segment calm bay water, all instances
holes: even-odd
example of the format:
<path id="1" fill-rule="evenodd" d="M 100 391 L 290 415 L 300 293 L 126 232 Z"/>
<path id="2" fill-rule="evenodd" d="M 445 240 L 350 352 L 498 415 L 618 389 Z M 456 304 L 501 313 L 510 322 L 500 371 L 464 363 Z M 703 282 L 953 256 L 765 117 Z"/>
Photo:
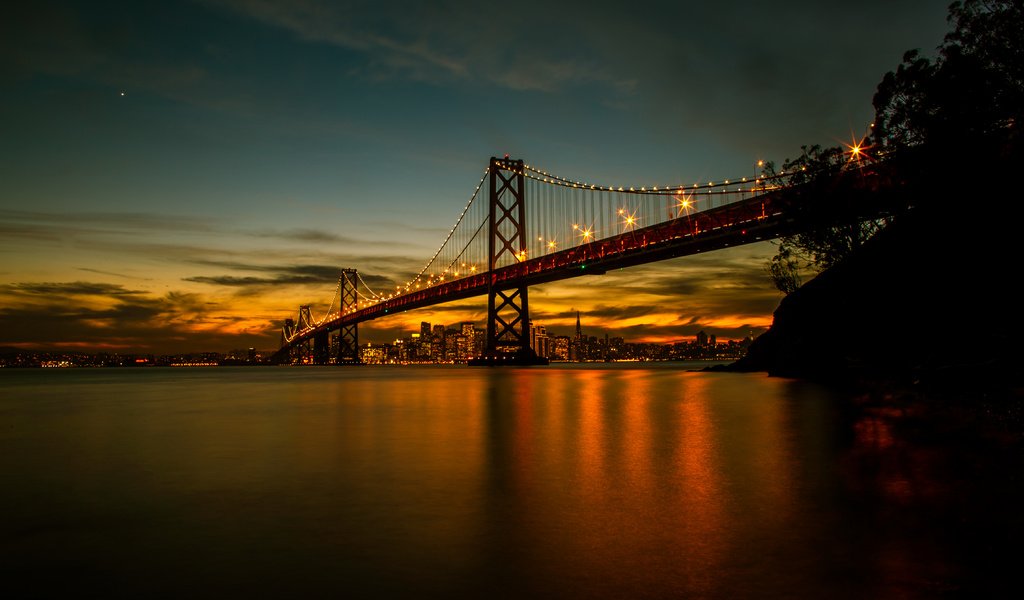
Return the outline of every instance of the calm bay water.
<path id="1" fill-rule="evenodd" d="M 16 597 L 80 595 L 88 591 L 121 597 L 583 597 L 917 597 L 986 588 L 985 517 L 951 518 L 975 503 L 942 454 L 900 442 L 884 420 L 842 417 L 835 394 L 813 384 L 749 375 L 689 372 L 678 366 L 569 366 L 513 370 L 430 367 L 0 370 L 0 567 L 6 587 L 21 590 Z"/>

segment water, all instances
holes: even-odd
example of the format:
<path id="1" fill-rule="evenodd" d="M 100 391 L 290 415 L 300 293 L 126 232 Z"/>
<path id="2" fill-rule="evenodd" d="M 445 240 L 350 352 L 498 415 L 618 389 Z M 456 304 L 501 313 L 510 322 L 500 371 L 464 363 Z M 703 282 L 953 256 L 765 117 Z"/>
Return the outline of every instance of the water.
<path id="1" fill-rule="evenodd" d="M 844 417 L 834 394 L 811 384 L 752 375 L 689 372 L 677 366 L 571 366 L 512 370 L 436 367 L 0 370 L 0 573 L 6 589 L 21 590 L 17 597 L 99 594 L 108 597 L 498 597 L 517 598 L 776 597 L 911 597 L 1003 588 L 986 569 L 987 528 L 997 529 L 1000 516 L 969 513 L 972 486 L 956 482 L 958 470 L 940 453 L 896 440 L 885 420 Z"/>

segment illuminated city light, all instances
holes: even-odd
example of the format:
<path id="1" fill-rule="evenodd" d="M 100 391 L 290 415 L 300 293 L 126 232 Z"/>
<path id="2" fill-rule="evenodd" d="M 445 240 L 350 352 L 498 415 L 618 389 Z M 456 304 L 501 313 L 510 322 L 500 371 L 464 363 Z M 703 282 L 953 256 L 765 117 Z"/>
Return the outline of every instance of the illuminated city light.
<path id="1" fill-rule="evenodd" d="M 622 222 L 624 231 L 627 230 L 632 230 L 635 226 L 637 222 L 636 213 L 638 211 L 635 211 L 628 213 L 624 210 L 620 210 L 619 214 L 623 216 Z"/>

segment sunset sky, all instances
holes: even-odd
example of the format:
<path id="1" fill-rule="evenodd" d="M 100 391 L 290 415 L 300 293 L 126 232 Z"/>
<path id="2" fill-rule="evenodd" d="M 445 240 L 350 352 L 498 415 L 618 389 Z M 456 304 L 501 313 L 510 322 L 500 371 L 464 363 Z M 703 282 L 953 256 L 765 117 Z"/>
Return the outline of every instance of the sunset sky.
<path id="1" fill-rule="evenodd" d="M 277 347 L 281 321 L 309 302 L 315 312 L 327 309 L 341 268 L 352 267 L 376 281 L 405 281 L 429 260 L 471 194 L 490 156 L 507 154 L 559 174 L 604 184 L 641 186 L 751 175 L 758 159 L 781 161 L 806 144 L 832 145 L 863 133 L 872 117 L 871 98 L 878 80 L 912 47 L 931 53 L 946 31 L 946 1 L 726 2 L 535 3 L 219 0 L 172 2 L 28 2 L 5 8 L 0 39 L 0 347 L 132 350 L 167 352 Z M 764 331 L 780 298 L 763 270 L 775 247 L 765 243 L 531 288 L 531 318 L 557 333 L 570 334 L 578 309 L 590 335 L 621 335 L 632 341 L 678 341 L 702 329 L 726 340 Z M 448 324 L 485 319 L 485 297 L 362 324 L 360 340 L 387 342 L 424 321 Z"/>

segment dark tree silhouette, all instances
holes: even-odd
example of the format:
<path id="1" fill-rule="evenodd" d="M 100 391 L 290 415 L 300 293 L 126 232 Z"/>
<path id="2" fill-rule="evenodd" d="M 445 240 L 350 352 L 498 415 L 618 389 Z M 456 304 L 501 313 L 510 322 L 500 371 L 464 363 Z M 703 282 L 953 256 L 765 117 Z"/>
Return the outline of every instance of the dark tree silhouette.
<path id="1" fill-rule="evenodd" d="M 771 180 L 778 180 L 786 185 L 810 187 L 801 206 L 799 216 L 805 228 L 800 234 L 782 237 L 776 254 L 766 266 L 770 279 L 777 288 L 787 294 L 798 288 L 802 281 L 801 272 L 818 272 L 838 263 L 858 248 L 879 229 L 879 221 L 835 223 L 829 202 L 834 190 L 830 187 L 843 171 L 860 166 L 861 155 L 839 146 L 824 148 L 818 145 L 801 147 L 802 154 L 794 159 L 787 159 L 777 173 L 773 162 L 767 162 L 763 168 L 765 177 Z"/>
<path id="2" fill-rule="evenodd" d="M 1019 143 L 1024 97 L 1024 3 L 1019 0 L 968 0 L 950 5 L 948 20 L 952 26 L 934 60 L 924 58 L 916 50 L 908 52 L 895 72 L 886 73 L 873 99 L 876 116 L 873 140 L 875 144 L 893 150 L 924 144 L 969 144 L 985 138 L 986 143 Z"/>
<path id="3" fill-rule="evenodd" d="M 1010 151 L 1020 143 L 1024 104 L 1024 0 L 967 0 L 950 4 L 948 20 L 953 28 L 938 48 L 936 59 L 924 58 L 916 49 L 906 53 L 896 71 L 887 73 L 878 86 L 873 101 L 876 113 L 867 150 L 873 158 L 893 156 L 911 148 L 922 147 L 937 155 L 973 152 L 974 148 L 1001 148 Z M 818 207 L 803 215 L 805 233 L 782 238 L 778 252 L 766 267 L 775 286 L 788 294 L 799 285 L 801 271 L 821 271 L 845 259 L 885 224 L 880 222 L 814 226 L 823 215 Z M 836 180 L 836 175 L 867 153 L 851 153 L 843 147 L 822 148 L 816 145 L 802 148 L 802 156 L 785 162 L 777 175 L 771 163 L 766 166 L 765 176 L 785 175 L 781 180 L 784 184 L 817 186 L 818 196 L 825 196 L 827 182 Z"/>
<path id="4" fill-rule="evenodd" d="M 800 273 L 800 263 L 794 258 L 791 248 L 781 243 L 775 256 L 769 260 L 766 269 L 775 287 L 787 295 L 800 287 L 802 280 Z"/>

